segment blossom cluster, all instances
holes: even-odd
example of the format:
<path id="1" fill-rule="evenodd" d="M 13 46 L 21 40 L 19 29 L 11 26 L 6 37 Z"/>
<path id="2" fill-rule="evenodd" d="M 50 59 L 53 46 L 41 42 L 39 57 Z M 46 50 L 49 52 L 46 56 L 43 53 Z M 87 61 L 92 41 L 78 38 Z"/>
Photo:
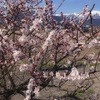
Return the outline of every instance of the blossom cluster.
<path id="1" fill-rule="evenodd" d="M 30 100 L 31 98 L 31 97 L 33 91 L 37 97 L 38 95 L 39 97 L 39 88 L 40 87 L 36 86 L 35 79 L 33 78 L 32 77 L 29 81 L 28 85 L 27 85 L 26 98 L 23 100 Z M 34 91 L 33 90 L 34 88 Z"/>
<path id="2" fill-rule="evenodd" d="M 80 75 L 78 70 L 76 69 L 78 68 L 73 67 L 70 74 L 69 75 L 67 79 L 70 80 L 74 80 L 72 81 L 77 80 L 81 80 L 82 79 L 83 80 L 89 78 L 89 74 L 90 73 L 86 72 L 83 74 L 81 73 Z"/>
<path id="3" fill-rule="evenodd" d="M 53 75 L 54 77 L 61 80 L 61 79 L 66 80 L 70 80 L 74 81 L 75 80 L 83 80 L 89 78 L 89 73 L 87 72 L 83 73 L 79 73 L 79 72 L 76 67 L 73 67 L 71 70 L 70 74 L 69 75 L 65 75 L 67 74 L 65 73 L 56 72 L 56 75 Z M 44 74 L 44 77 L 48 77 L 48 73 L 46 71 Z"/>
<path id="4" fill-rule="evenodd" d="M 33 67 L 32 64 L 22 64 L 19 68 L 19 69 L 21 72 L 24 71 L 28 70 L 31 71 Z"/>
<path id="5" fill-rule="evenodd" d="M 83 24 L 85 18 L 84 17 L 85 14 L 88 10 L 88 6 L 87 4 L 80 15 L 81 19 L 80 25 L 77 25 L 77 24 L 73 18 L 70 21 L 62 15 L 62 18 L 60 22 L 57 22 L 54 17 L 54 13 L 53 9 L 52 0 L 44 0 L 45 4 L 45 8 L 39 5 L 43 0 L 2 0 L 2 3 L 0 7 L 0 27 L 3 29 L 0 29 L 0 63 L 1 73 L 5 73 L 0 75 L 2 76 L 0 77 L 4 77 L 4 87 L 6 83 L 6 79 L 9 79 L 13 86 L 13 75 L 9 76 L 9 72 L 7 71 L 15 72 L 15 75 L 17 70 L 13 70 L 18 67 L 21 72 L 28 71 L 29 73 L 33 78 L 31 78 L 27 87 L 26 96 L 25 100 L 30 100 L 31 98 L 32 93 L 34 92 L 36 96 L 39 96 L 39 90 L 40 92 L 39 84 L 37 84 L 37 80 L 41 81 L 43 79 L 44 80 L 50 78 L 48 77 L 56 78 L 60 80 L 84 80 L 88 78 L 89 78 L 89 72 L 81 73 L 79 73 L 78 69 L 75 67 L 71 67 L 79 61 L 86 61 L 86 64 L 89 64 L 95 60 L 98 60 L 94 63 L 98 63 L 98 61 L 100 57 L 98 55 L 98 59 L 95 59 L 97 55 L 97 54 L 93 53 L 93 52 L 87 55 L 87 52 L 82 58 L 81 54 L 84 51 L 90 49 L 95 46 L 100 46 L 100 33 L 96 34 L 91 34 L 91 32 L 85 35 L 80 26 Z M 53 74 L 53 71 L 49 72 L 48 73 L 48 67 L 54 67 L 50 69 L 55 69 L 56 65 L 60 66 L 59 65 L 63 66 L 62 62 L 66 62 L 65 63 L 65 64 L 70 65 L 71 70 L 69 74 L 65 73 L 60 73 L 60 70 Z M 95 68 L 94 67 L 94 66 L 89 65 L 91 73 Z M 47 70 L 47 71 L 42 71 L 44 70 L 46 66 Z M 14 89 L 16 88 L 12 88 L 10 89 Z M 3 86 L 2 83 L 1 86 Z M 12 81 L 11 79 L 12 76 Z"/>
<path id="6" fill-rule="evenodd" d="M 22 52 L 17 50 L 14 50 L 13 52 L 13 56 L 15 61 L 18 61 L 22 55 Z"/>
<path id="7" fill-rule="evenodd" d="M 56 74 L 52 73 L 54 72 L 43 71 L 43 76 L 42 74 L 43 78 L 47 78 L 51 76 L 51 77 L 56 78 L 60 80 L 67 80 L 71 81 L 80 80 L 84 80 L 89 78 L 89 73 L 87 72 L 86 71 L 83 75 L 82 73 L 80 74 L 76 67 L 73 67 L 71 70 L 70 74 L 68 75 L 66 75 L 66 73 L 61 74 L 60 72 L 56 72 Z M 38 85 L 36 83 L 35 78 L 31 78 L 29 81 L 27 88 L 28 90 L 26 92 L 26 98 L 23 100 L 30 100 L 32 92 L 33 86 L 34 88 L 33 92 L 34 92 L 36 97 L 38 97 L 40 95 L 39 90 L 40 90 Z M 40 74 L 38 73 L 34 74 L 37 76 Z"/>
<path id="8" fill-rule="evenodd" d="M 42 44 L 42 49 L 45 50 L 49 45 L 50 44 L 52 43 L 52 38 L 55 33 L 55 31 L 51 31 L 49 35 L 46 39 L 43 45 Z"/>

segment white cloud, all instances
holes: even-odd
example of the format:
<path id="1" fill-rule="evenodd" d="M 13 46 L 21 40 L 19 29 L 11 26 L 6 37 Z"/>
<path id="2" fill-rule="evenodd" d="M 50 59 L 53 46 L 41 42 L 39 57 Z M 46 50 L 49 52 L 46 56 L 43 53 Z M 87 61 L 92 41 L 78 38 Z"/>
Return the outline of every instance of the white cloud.
<path id="1" fill-rule="evenodd" d="M 100 17 L 100 11 L 93 10 L 92 13 L 92 15 L 99 15 Z"/>

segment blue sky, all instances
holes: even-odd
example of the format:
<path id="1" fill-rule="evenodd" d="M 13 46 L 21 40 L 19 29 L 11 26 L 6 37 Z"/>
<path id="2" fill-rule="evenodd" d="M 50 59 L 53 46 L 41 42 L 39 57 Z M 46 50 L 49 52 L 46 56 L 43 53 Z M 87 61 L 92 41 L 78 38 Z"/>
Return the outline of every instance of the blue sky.
<path id="1" fill-rule="evenodd" d="M 61 11 L 68 14 L 75 13 L 80 13 L 83 9 L 86 4 L 88 4 L 88 5 L 90 9 L 95 2 L 95 6 L 94 10 L 99 11 L 100 11 L 100 0 L 65 0 L 65 1 L 58 11 L 56 12 L 58 13 L 62 12 Z M 62 1 L 63 0 L 53 0 L 54 6 L 55 4 L 55 10 L 58 6 Z"/>

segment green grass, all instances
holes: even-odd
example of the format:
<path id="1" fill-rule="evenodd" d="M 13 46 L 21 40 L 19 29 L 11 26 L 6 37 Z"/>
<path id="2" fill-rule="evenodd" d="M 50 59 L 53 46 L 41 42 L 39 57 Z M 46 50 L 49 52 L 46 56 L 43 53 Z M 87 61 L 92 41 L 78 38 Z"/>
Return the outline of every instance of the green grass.
<path id="1" fill-rule="evenodd" d="M 66 65 L 66 62 L 59 62 L 59 65 Z"/>
<path id="2" fill-rule="evenodd" d="M 89 95 L 93 94 L 94 92 L 94 90 L 90 89 L 88 90 L 87 90 L 86 94 Z"/>
<path id="3" fill-rule="evenodd" d="M 77 91 L 76 96 L 76 97 L 81 99 L 85 97 L 85 98 L 90 96 L 90 95 L 94 94 L 94 90 L 90 89 L 85 92 L 80 91 L 82 90 Z"/>
<path id="4" fill-rule="evenodd" d="M 48 63 L 44 65 L 43 68 L 49 68 L 49 69 L 53 67 L 54 64 L 50 63 Z"/>
<path id="5" fill-rule="evenodd" d="M 100 64 L 100 63 L 94 64 L 96 63 L 91 63 L 90 66 L 95 66 L 95 65 L 99 66 Z"/>
<path id="6" fill-rule="evenodd" d="M 83 93 L 78 93 L 77 92 L 76 97 L 81 98 L 85 96 L 85 94 Z"/>

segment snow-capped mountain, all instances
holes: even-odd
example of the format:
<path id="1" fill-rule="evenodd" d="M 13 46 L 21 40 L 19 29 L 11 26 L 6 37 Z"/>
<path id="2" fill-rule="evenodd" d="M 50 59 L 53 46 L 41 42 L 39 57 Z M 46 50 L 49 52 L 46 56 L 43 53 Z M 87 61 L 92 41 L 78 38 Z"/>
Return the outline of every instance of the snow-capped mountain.
<path id="1" fill-rule="evenodd" d="M 100 11 L 92 11 L 92 15 L 94 19 L 100 18 Z"/>
<path id="2" fill-rule="evenodd" d="M 63 14 L 65 18 L 69 20 L 72 19 L 76 20 L 78 23 L 78 19 L 79 20 L 83 18 L 87 18 L 85 17 L 87 16 L 89 12 L 87 12 L 84 16 L 81 14 L 76 13 L 70 14 Z M 94 26 L 100 26 L 100 11 L 92 11 L 93 23 Z M 59 22 L 61 19 L 60 14 L 56 14 L 55 16 L 55 20 L 56 18 Z M 88 19 L 86 23 L 85 24 L 85 25 L 89 25 L 90 23 L 90 19 Z"/>
<path id="3" fill-rule="evenodd" d="M 87 16 L 89 12 L 85 12 L 87 13 L 83 16 L 80 12 L 80 14 L 76 13 L 68 14 L 62 14 L 65 16 L 69 18 L 70 17 L 74 18 L 78 18 L 81 19 L 82 17 L 86 17 Z M 100 11 L 92 11 L 92 17 L 95 19 L 100 18 Z M 55 16 L 60 16 L 60 14 L 56 14 Z"/>

